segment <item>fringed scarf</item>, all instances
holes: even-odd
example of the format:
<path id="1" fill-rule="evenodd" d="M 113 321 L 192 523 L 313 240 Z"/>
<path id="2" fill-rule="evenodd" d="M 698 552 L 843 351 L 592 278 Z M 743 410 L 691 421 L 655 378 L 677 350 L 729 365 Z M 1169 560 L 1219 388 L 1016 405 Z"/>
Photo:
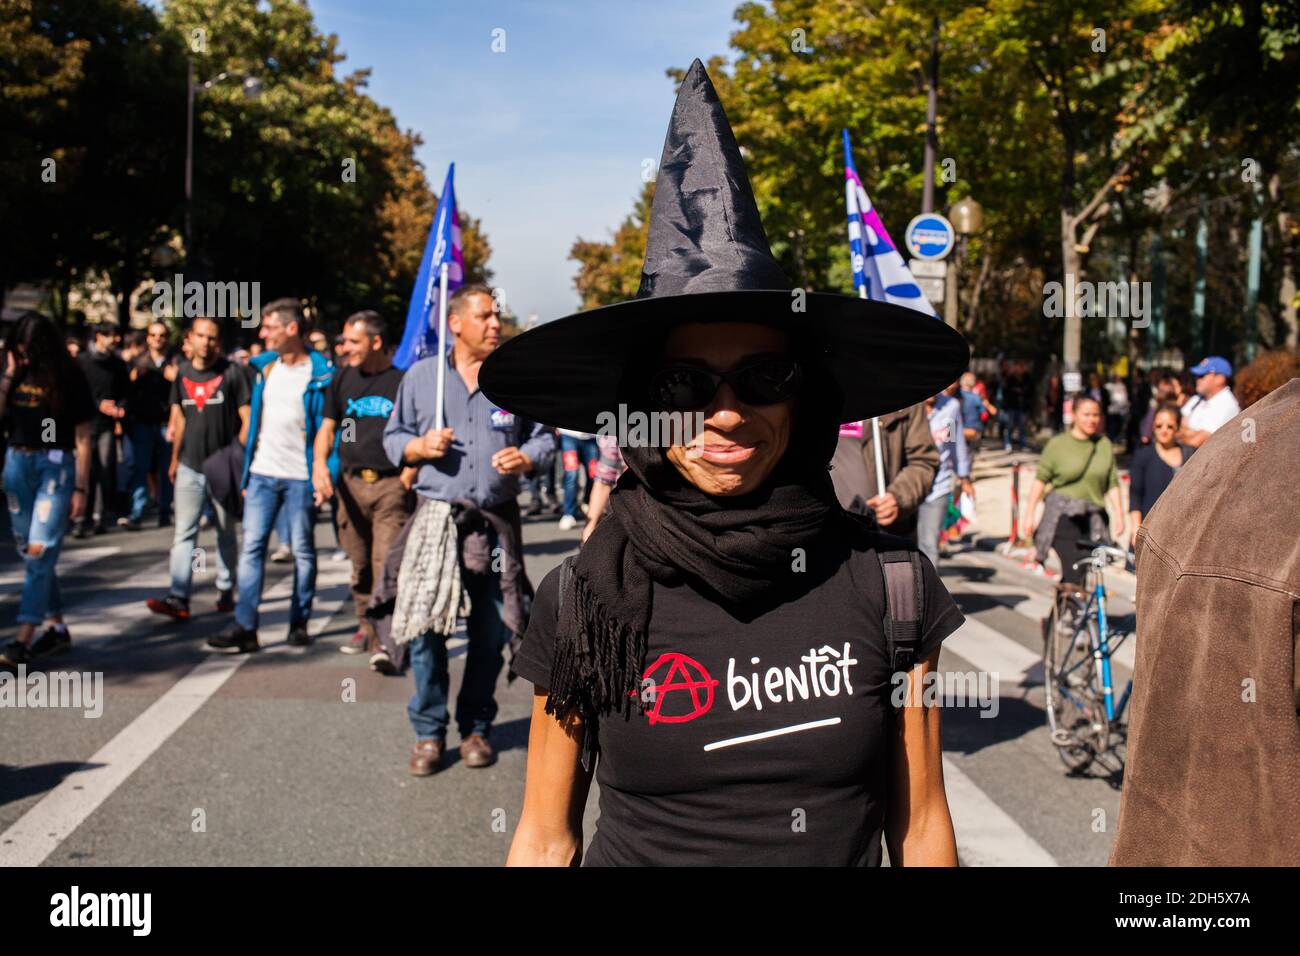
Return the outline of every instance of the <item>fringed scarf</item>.
<path id="1" fill-rule="evenodd" d="M 567 594 L 562 597 L 546 711 L 562 720 L 573 714 L 582 719 L 592 748 L 600 718 L 613 713 L 629 717 L 633 702 L 640 704 L 654 579 L 667 584 L 685 581 L 739 617 L 757 601 L 776 601 L 809 576 L 792 573 L 797 548 L 829 543 L 825 533 L 845 523 L 827 469 L 838 435 L 839 396 L 824 386 L 806 389 L 793 422 L 790 447 L 761 488 L 743 496 L 710 497 L 685 480 L 660 448 L 624 448 L 628 467 L 612 491 L 608 512 L 578 553 Z"/>

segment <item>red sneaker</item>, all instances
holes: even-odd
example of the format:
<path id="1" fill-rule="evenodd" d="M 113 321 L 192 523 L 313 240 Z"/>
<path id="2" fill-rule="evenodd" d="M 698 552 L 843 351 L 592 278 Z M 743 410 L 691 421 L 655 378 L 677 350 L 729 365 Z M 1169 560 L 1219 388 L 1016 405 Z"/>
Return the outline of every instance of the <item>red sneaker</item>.
<path id="1" fill-rule="evenodd" d="M 338 649 L 343 653 L 353 655 L 362 653 L 366 651 L 368 644 L 368 635 L 364 629 L 358 628 L 352 636 L 348 644 L 343 645 Z"/>
<path id="2" fill-rule="evenodd" d="M 172 594 L 161 600 L 150 597 L 146 602 L 148 609 L 153 613 L 179 620 L 187 620 L 190 615 L 187 603 L 182 599 Z"/>
<path id="3" fill-rule="evenodd" d="M 229 613 L 235 611 L 235 601 L 231 590 L 220 591 L 218 600 L 215 606 L 216 611 L 223 613 Z"/>

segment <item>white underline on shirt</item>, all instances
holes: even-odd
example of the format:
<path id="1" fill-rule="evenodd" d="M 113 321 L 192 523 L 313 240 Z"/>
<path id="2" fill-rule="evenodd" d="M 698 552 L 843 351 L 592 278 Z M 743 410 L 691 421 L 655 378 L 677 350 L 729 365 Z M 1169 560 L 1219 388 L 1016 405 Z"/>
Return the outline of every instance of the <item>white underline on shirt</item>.
<path id="1" fill-rule="evenodd" d="M 705 745 L 703 749 L 707 752 L 722 748 L 787 734 L 823 727 L 835 725 L 841 723 L 841 718 L 835 717 L 790 726 L 748 735 L 722 740 Z"/>

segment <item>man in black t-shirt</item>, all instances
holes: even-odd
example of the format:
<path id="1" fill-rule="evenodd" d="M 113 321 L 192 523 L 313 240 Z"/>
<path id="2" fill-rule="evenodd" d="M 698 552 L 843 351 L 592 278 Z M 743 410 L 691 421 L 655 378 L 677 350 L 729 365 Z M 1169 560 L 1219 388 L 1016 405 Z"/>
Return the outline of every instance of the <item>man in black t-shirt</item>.
<path id="1" fill-rule="evenodd" d="M 343 331 L 343 366 L 326 389 L 323 423 L 316 435 L 312 476 L 318 506 L 335 494 L 326 461 L 335 447 L 336 433 L 340 465 L 338 527 L 340 543 L 353 564 L 352 590 L 359 625 L 350 642 L 341 649 L 346 653 L 369 652 L 372 669 L 391 674 L 400 664 L 380 644 L 376 632 L 364 613 L 375 585 L 380 579 L 388 549 L 401 531 L 411 510 L 410 477 L 392 464 L 383 447 L 383 433 L 391 413 L 403 373 L 392 366 L 388 334 L 383 318 L 373 311 L 361 311 L 346 319 Z"/>
<path id="2" fill-rule="evenodd" d="M 125 407 L 129 386 L 128 367 L 117 353 L 121 338 L 118 326 L 110 321 L 94 325 L 91 347 L 76 357 L 90 387 L 91 395 L 98 412 L 92 422 L 93 453 L 91 465 L 91 484 L 92 500 L 75 533 L 78 538 L 88 537 L 92 533 L 105 534 L 109 508 L 114 508 L 117 488 L 116 474 L 118 461 L 116 432 L 119 421 L 125 416 Z"/>
<path id="3" fill-rule="evenodd" d="M 171 454 L 164 435 L 168 421 L 172 382 L 151 352 L 160 329 L 165 334 L 166 326 L 159 322 L 150 325 L 148 334 L 138 331 L 128 333 L 121 353 L 129 372 L 129 385 L 123 429 L 130 448 L 131 464 L 128 492 L 130 496 L 130 513 L 118 519 L 118 526 L 132 531 L 141 529 L 144 513 L 149 501 L 151 484 L 155 485 L 161 526 L 169 525 L 170 497 L 166 473 Z"/>
<path id="4" fill-rule="evenodd" d="M 166 598 L 147 600 L 150 611 L 179 620 L 188 619 L 195 544 L 205 503 L 212 501 L 218 540 L 217 570 L 218 612 L 233 611 L 233 571 L 237 566 L 237 545 L 233 514 L 213 495 L 203 469 L 206 459 L 234 443 L 245 444 L 249 418 L 250 393 L 245 376 L 222 357 L 219 326 L 213 319 L 195 318 L 188 332 L 191 360 L 181 364 L 171 390 L 170 418 L 173 441 L 169 476 L 174 485 L 174 538 L 171 556 L 171 588 Z M 242 463 L 242 449 L 237 458 Z"/>

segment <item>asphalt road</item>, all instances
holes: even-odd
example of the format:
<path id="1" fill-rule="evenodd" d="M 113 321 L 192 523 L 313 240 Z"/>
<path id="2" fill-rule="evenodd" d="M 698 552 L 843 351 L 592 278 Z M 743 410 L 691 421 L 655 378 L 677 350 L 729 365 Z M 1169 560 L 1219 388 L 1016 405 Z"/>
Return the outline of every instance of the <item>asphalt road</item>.
<path id="1" fill-rule="evenodd" d="M 75 650 L 48 668 L 103 674 L 103 715 L 92 719 L 73 709 L 7 708 L 0 712 L 0 865 L 498 865 L 504 860 L 521 806 L 531 689 L 523 680 L 498 686 L 499 718 L 492 737 L 500 759 L 488 769 L 469 769 L 459 762 L 453 728 L 447 769 L 430 778 L 412 778 L 405 770 L 412 737 L 405 713 L 410 677 L 383 677 L 368 670 L 364 658 L 337 653 L 355 628 L 347 588 L 349 563 L 331 560 L 332 532 L 322 523 L 316 533 L 322 549 L 312 646 L 292 649 L 285 644 L 289 566 L 270 565 L 261 631 L 263 653 L 233 658 L 206 654 L 203 639 L 229 620 L 213 610 L 212 570 L 198 575 L 193 618 L 182 626 L 147 613 L 143 601 L 166 592 L 169 530 L 121 532 L 67 544 L 60 571 Z M 1045 728 L 1037 617 L 1044 612 L 1051 584 L 978 547 L 942 562 L 941 574 L 969 620 L 946 644 L 940 666 L 947 672 L 998 674 L 996 717 L 988 707 L 951 708 L 944 711 L 945 771 L 962 860 L 967 865 L 1104 865 L 1118 820 L 1119 776 L 1100 769 L 1083 778 L 1067 776 Z M 578 531 L 560 532 L 553 518 L 528 519 L 525 530 L 528 573 L 535 583 L 577 545 Z M 0 636 L 12 634 L 22 571 L 10 547 L 0 564 Z M 458 687 L 464 654 L 453 638 L 452 695 Z M 1113 596 L 1112 614 L 1131 614 L 1131 604 Z M 214 535 L 205 531 L 199 546 L 214 549 Z M 597 816 L 595 787 L 586 830 Z M 1120 666 L 1117 685 L 1130 675 Z"/>

